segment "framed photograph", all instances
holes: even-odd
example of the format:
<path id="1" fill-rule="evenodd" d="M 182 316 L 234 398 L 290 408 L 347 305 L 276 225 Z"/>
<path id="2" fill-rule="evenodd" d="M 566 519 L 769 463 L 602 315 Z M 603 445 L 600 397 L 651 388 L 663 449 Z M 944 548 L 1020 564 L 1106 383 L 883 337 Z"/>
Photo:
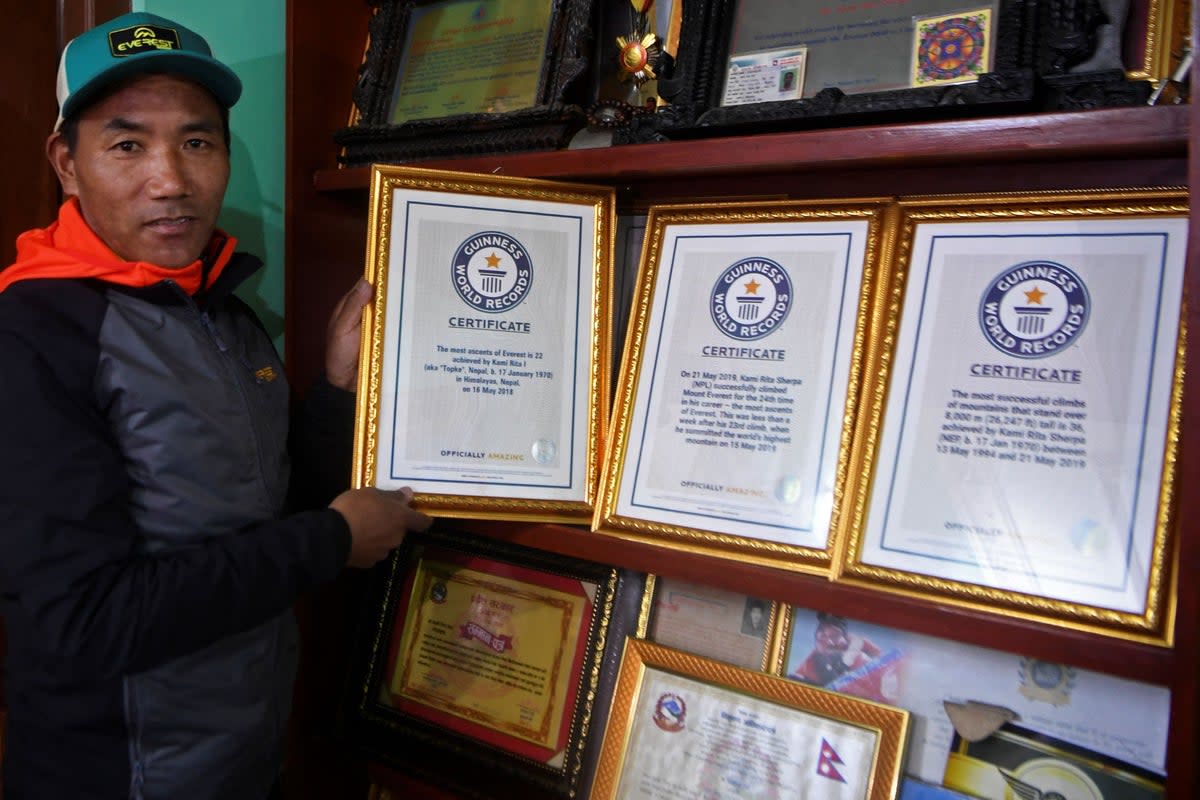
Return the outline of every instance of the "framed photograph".
<path id="1" fill-rule="evenodd" d="M 778 659 L 771 672 L 806 684 L 909 710 L 912 728 L 905 765 L 905 775 L 940 785 L 955 736 L 960 732 L 976 740 L 1010 719 L 1041 735 L 1054 736 L 1152 771 L 1165 772 L 1172 693 L 1166 687 L 1124 679 L 1071 666 L 889 627 L 827 611 L 785 606 L 780 614 L 783 634 Z"/>
<path id="2" fill-rule="evenodd" d="M 905 711 L 811 687 L 631 638 L 626 644 L 592 794 L 596 800 L 624 797 L 764 796 L 877 800 L 895 797 L 900 785 L 903 752 L 909 729 L 909 715 Z"/>
<path id="3" fill-rule="evenodd" d="M 376 162 L 398 162 L 468 153 L 553 149 L 564 144 L 582 121 L 580 92 L 586 93 L 593 0 L 495 0 L 485 3 L 466 0 L 381 0 L 371 22 L 366 52 L 355 90 L 356 122 L 335 135 L 347 165 L 364 165 Z"/>
<path id="4" fill-rule="evenodd" d="M 600 743 L 596 730 L 602 730 L 623 638 L 635 628 L 643 581 L 637 575 L 481 538 L 442 530 L 408 537 L 400 550 L 373 574 L 355 652 L 342 719 L 343 732 L 351 743 L 382 763 L 414 771 L 450 789 L 463 770 L 486 770 L 496 791 L 545 790 L 558 797 L 585 796 Z"/>
<path id="5" fill-rule="evenodd" d="M 764 671 L 772 664 L 772 650 L 780 605 L 769 600 L 700 585 L 689 581 L 652 575 L 647 577 L 643 613 L 645 617 L 644 637 L 658 644 L 749 669 Z"/>
<path id="6" fill-rule="evenodd" d="M 572 522 L 590 519 L 599 478 L 599 456 L 609 405 L 611 248 L 614 200 L 612 190 L 591 186 L 377 165 L 373 170 L 366 275 L 375 288 L 375 302 L 365 317 L 355 447 L 355 485 L 391 489 L 411 485 L 421 508 L 434 515 Z"/>
<path id="7" fill-rule="evenodd" d="M 912 199 L 901 203 L 894 263 L 882 276 L 868 362 L 852 480 L 854 504 L 842 518 L 847 536 L 841 579 L 1134 640 L 1170 644 L 1173 618 L 1172 516 L 1184 352 L 1180 312 L 1187 232 L 1187 195 L 1183 189 Z"/>
<path id="8" fill-rule="evenodd" d="M 873 200 L 739 203 L 651 208 L 607 452 L 604 482 L 592 528 L 604 535 L 649 540 L 672 547 L 814 573 L 828 572 L 832 565 L 830 546 L 839 506 L 856 404 L 869 289 L 883 244 L 881 234 L 886 202 Z"/>
<path id="9" fill-rule="evenodd" d="M 673 87 L 675 112 L 642 122 L 641 137 L 682 138 L 885 121 L 945 118 L 949 115 L 1009 113 L 1034 106 L 1033 9 L 1025 0 L 914 0 L 900 5 L 884 3 L 777 4 L 766 0 L 709 0 L 706 14 L 689 15 L 685 4 L 681 31 L 678 81 L 687 85 Z"/>

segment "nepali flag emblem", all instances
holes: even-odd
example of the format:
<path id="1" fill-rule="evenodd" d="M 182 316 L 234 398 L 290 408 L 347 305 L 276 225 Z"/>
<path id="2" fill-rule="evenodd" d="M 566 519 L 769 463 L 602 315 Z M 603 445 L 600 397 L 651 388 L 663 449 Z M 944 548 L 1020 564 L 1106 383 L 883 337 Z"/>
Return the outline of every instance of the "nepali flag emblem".
<path id="1" fill-rule="evenodd" d="M 836 765 L 844 765 L 844 762 L 830 744 L 822 737 L 817 769 L 817 773 L 823 777 L 843 783 L 847 782 L 838 770 Z"/>

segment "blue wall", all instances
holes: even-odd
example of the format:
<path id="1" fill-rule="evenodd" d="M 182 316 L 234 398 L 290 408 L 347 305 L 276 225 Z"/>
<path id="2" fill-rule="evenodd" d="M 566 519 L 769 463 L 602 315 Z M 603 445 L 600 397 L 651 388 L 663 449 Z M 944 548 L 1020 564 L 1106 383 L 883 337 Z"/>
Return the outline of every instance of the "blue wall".
<path id="1" fill-rule="evenodd" d="M 239 248 L 262 257 L 267 267 L 238 293 L 255 308 L 283 353 L 284 266 L 286 0 L 207 0 L 133 0 L 130 8 L 171 18 L 203 35 L 210 42 L 216 57 L 231 66 L 243 81 L 244 94 L 231 113 L 232 153 L 232 175 L 219 225 L 239 239 Z"/>

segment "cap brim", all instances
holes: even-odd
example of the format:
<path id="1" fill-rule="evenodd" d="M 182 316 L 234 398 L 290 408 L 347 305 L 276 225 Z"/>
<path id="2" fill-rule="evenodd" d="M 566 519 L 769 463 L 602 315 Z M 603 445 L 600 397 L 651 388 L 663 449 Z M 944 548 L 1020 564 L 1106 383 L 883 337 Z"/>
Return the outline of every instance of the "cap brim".
<path id="1" fill-rule="evenodd" d="M 138 55 L 109 68 L 84 85 L 75 89 L 60 110 L 59 121 L 56 125 L 56 131 L 63 120 L 74 114 L 115 83 L 135 76 L 149 74 L 172 74 L 191 80 L 209 90 L 220 105 L 229 109 L 239 100 L 242 90 L 241 81 L 233 71 L 216 59 L 192 52 L 177 50 L 162 50 Z"/>

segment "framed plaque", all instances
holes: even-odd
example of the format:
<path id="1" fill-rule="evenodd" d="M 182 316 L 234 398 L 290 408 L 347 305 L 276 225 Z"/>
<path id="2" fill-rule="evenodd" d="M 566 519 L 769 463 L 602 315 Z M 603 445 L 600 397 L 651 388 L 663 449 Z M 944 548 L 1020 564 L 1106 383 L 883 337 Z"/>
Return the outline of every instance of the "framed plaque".
<path id="1" fill-rule="evenodd" d="M 779 4 L 764 0 L 708 0 L 708 14 L 689 15 L 685 3 L 677 81 L 687 85 L 673 87 L 674 113 L 642 122 L 644 139 L 656 134 L 677 138 L 784 130 L 821 125 L 944 118 L 950 115 L 1009 113 L 1034 106 L 1033 9 L 1025 0 L 913 0 L 903 3 L 827 3 Z"/>
<path id="2" fill-rule="evenodd" d="M 652 575 L 647 578 L 643 609 L 645 638 L 662 645 L 754 670 L 767 670 L 773 662 L 772 652 L 779 613 L 779 604 L 769 600 L 704 586 L 688 581 Z"/>
<path id="3" fill-rule="evenodd" d="M 1187 222 L 1187 192 L 1167 190 L 1132 191 L 917 200 L 902 202 L 895 262 L 883 277 L 865 383 L 853 479 L 855 504 L 842 518 L 848 535 L 841 578 L 1072 627 L 1165 644 L 1172 640 L 1172 515 L 1183 354 L 1180 309 Z"/>
<path id="4" fill-rule="evenodd" d="M 371 22 L 366 51 L 353 97 L 357 113 L 354 122 L 335 136 L 347 165 L 405 161 L 457 154 L 555 148 L 566 143 L 570 133 L 583 122 L 578 104 L 588 89 L 589 53 L 587 46 L 593 0 L 494 0 L 484 3 L 467 0 L 381 0 Z"/>
<path id="5" fill-rule="evenodd" d="M 411 485 L 422 509 L 434 515 L 575 522 L 590 518 L 598 481 L 602 429 L 607 419 L 610 368 L 609 313 L 613 193 L 608 188 L 377 165 L 373 172 L 366 277 L 375 286 L 375 303 L 365 316 L 355 444 L 355 485 L 390 489 Z"/>
<path id="6" fill-rule="evenodd" d="M 366 600 L 367 614 L 356 645 L 343 718 L 344 732 L 352 743 L 383 763 L 416 771 L 449 788 L 462 770 L 486 770 L 497 793 L 544 790 L 561 797 L 584 796 L 598 752 L 600 738 L 591 732 L 602 728 L 622 640 L 636 622 L 642 587 L 641 577 L 614 569 L 444 530 L 408 537 L 400 550 L 373 574 Z"/>
<path id="7" fill-rule="evenodd" d="M 626 644 L 592 795 L 597 800 L 621 797 L 762 797 L 851 798 L 878 800 L 895 797 L 899 787 L 904 748 L 909 732 L 909 714 L 902 710 L 818 689 L 631 638 Z"/>
<path id="8" fill-rule="evenodd" d="M 880 253 L 884 201 L 825 201 L 653 207 L 648 214 L 646 240 L 609 442 L 603 490 L 592 527 L 601 533 L 803 571 L 824 572 L 831 568 L 830 544 L 837 514 L 856 405 L 860 353 L 874 265 Z"/>

